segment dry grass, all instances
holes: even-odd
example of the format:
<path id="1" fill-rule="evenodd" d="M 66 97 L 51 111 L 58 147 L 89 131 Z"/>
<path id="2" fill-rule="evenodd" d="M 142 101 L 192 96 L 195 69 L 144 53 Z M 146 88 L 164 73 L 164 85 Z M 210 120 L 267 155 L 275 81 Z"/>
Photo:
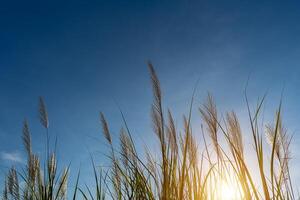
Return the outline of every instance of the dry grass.
<path id="1" fill-rule="evenodd" d="M 253 147 L 253 152 L 256 158 L 256 163 L 259 173 L 253 173 L 245 155 L 244 137 L 237 114 L 233 111 L 226 113 L 224 120 L 218 112 L 213 96 L 209 94 L 205 103 L 198 108 L 202 119 L 202 133 L 193 133 L 191 126 L 191 114 L 194 104 L 192 96 L 188 115 L 183 117 L 183 130 L 176 128 L 172 114 L 170 110 L 165 113 L 160 83 L 152 64 L 149 61 L 148 66 L 150 73 L 154 98 L 151 111 L 154 132 L 160 147 L 160 155 L 153 155 L 151 150 L 147 149 L 144 157 L 138 154 L 128 126 L 122 112 L 121 113 L 125 126 L 120 130 L 119 145 L 115 147 L 108 123 L 103 113 L 100 113 L 100 121 L 103 131 L 103 135 L 110 147 L 111 168 L 107 171 L 98 170 L 93 161 L 92 162 L 95 186 L 80 187 L 80 172 L 77 179 L 75 191 L 70 195 L 74 199 L 86 199 L 98 200 L 107 198 L 119 200 L 124 199 L 142 199 L 182 200 L 186 199 L 209 200 L 229 199 L 254 200 L 262 199 L 269 200 L 292 200 L 296 199 L 293 189 L 289 167 L 290 152 L 289 147 L 292 140 L 283 124 L 281 114 L 281 102 L 276 113 L 274 123 L 263 125 L 259 124 L 261 108 L 264 102 L 264 98 L 259 102 L 254 112 L 251 112 L 247 96 L 245 95 Z M 29 126 L 26 120 L 24 121 L 23 140 L 27 156 L 26 170 L 20 174 L 13 166 L 9 171 L 4 184 L 3 199 L 26 200 L 54 200 L 67 198 L 67 180 L 69 172 L 68 166 L 62 173 L 57 173 L 55 154 L 49 149 L 49 136 L 48 132 L 49 126 L 48 116 L 44 100 L 40 98 L 39 105 L 40 121 L 46 132 L 47 154 L 46 165 L 41 169 L 39 157 L 32 150 Z M 263 142 L 265 134 L 270 146 L 269 152 Z M 195 140 L 197 134 L 203 137 L 201 144 Z M 261 126 L 265 126 L 265 132 L 261 132 Z M 20 185 L 19 181 L 20 177 L 25 183 Z M 226 141 L 226 144 L 222 144 L 220 138 Z"/>

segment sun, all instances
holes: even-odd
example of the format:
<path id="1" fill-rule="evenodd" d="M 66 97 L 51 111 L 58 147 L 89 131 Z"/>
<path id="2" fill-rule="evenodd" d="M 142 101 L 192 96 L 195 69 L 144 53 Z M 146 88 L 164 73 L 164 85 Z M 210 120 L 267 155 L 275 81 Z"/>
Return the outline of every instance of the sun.
<path id="1" fill-rule="evenodd" d="M 216 182 L 218 187 L 216 189 L 216 196 L 218 200 L 238 200 L 242 199 L 243 195 L 241 189 L 241 188 L 237 181 L 230 180 L 230 178 L 227 178 L 226 181 L 223 179 L 219 180 Z"/>
<path id="2" fill-rule="evenodd" d="M 233 185 L 226 183 L 222 182 L 221 187 L 220 195 L 223 200 L 237 200 L 240 195 L 239 194 L 239 188 Z"/>
<path id="3" fill-rule="evenodd" d="M 225 177 L 215 177 L 211 180 L 210 186 L 210 190 L 211 194 L 209 198 L 211 200 L 239 200 L 243 199 L 244 196 L 243 193 L 241 186 L 239 182 L 234 175 L 231 176 L 227 174 Z"/>

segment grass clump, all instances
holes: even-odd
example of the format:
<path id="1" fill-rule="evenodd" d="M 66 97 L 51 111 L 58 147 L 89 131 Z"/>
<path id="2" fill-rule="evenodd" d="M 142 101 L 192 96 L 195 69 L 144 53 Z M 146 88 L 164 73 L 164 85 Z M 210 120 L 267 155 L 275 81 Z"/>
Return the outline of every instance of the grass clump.
<path id="1" fill-rule="evenodd" d="M 86 185 L 83 189 L 80 185 L 80 172 L 76 181 L 76 186 L 72 195 L 72 199 L 101 200 L 106 198 L 118 200 L 127 199 L 193 200 L 227 200 L 231 199 L 252 200 L 292 200 L 297 199 L 294 193 L 289 166 L 290 153 L 289 148 L 292 139 L 287 133 L 282 121 L 281 102 L 277 110 L 273 124 L 262 125 L 260 119 L 261 108 L 264 102 L 264 98 L 260 100 L 252 113 L 245 92 L 245 98 L 248 111 L 248 118 L 258 173 L 254 173 L 245 153 L 244 137 L 237 114 L 233 111 L 225 113 L 225 117 L 219 114 L 217 107 L 212 96 L 208 95 L 206 102 L 198 108 L 202 120 L 200 133 L 194 133 L 191 124 L 192 112 L 194 104 L 194 93 L 190 103 L 189 113 L 183 117 L 183 129 L 178 129 L 175 125 L 171 110 L 164 111 L 162 93 L 159 80 L 150 61 L 148 65 L 153 91 L 153 100 L 151 111 L 153 129 L 159 145 L 159 155 L 154 155 L 152 151 L 147 148 L 144 155 L 138 154 L 135 144 L 123 113 L 121 113 L 124 123 L 119 135 L 119 146 L 114 145 L 108 122 L 103 113 L 100 113 L 100 122 L 102 126 L 103 134 L 110 148 L 109 157 L 111 161 L 111 166 L 109 170 L 98 169 L 92 160 L 95 187 Z M 27 161 L 26 170 L 19 172 L 13 167 L 8 172 L 4 186 L 3 199 L 25 200 L 34 199 L 46 200 L 67 199 L 67 182 L 69 171 L 69 166 L 62 173 L 57 173 L 55 153 L 50 151 L 48 130 L 49 126 L 48 115 L 44 101 L 40 97 L 40 121 L 46 131 L 46 161 L 42 169 L 39 157 L 32 152 L 30 132 L 27 121 L 24 122 L 23 135 L 23 141 L 27 155 Z M 270 145 L 269 151 L 264 144 L 265 137 Z M 202 138 L 201 145 L 197 142 L 196 138 Z M 19 181 L 20 177 L 25 183 L 20 185 Z M 220 141 L 226 141 L 225 145 Z"/>
<path id="2" fill-rule="evenodd" d="M 48 128 L 49 128 L 48 115 L 44 101 L 41 97 L 39 104 L 40 121 L 45 129 L 46 133 L 46 161 L 42 168 L 39 156 L 32 151 L 31 136 L 27 120 L 24 120 L 23 127 L 23 132 L 22 136 L 23 142 L 27 156 L 27 162 L 25 168 L 19 172 L 13 166 L 9 171 L 6 178 L 4 185 L 3 200 L 7 200 L 11 199 L 16 200 L 53 200 L 51 199 L 61 200 L 66 199 L 67 183 L 69 171 L 69 167 L 66 168 L 60 173 L 57 172 L 57 162 L 55 152 L 50 152 Z"/>

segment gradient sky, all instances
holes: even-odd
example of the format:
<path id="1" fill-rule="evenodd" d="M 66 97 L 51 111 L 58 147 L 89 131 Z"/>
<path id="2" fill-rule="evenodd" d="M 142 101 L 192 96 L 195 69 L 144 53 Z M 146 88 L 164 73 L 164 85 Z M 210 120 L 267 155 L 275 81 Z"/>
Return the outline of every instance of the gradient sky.
<path id="1" fill-rule="evenodd" d="M 116 140 L 121 121 L 118 105 L 122 108 L 136 140 L 140 145 L 152 142 L 150 114 L 151 91 L 146 63 L 149 58 L 156 67 L 164 91 L 165 105 L 173 109 L 179 124 L 183 113 L 188 111 L 187 107 L 195 82 L 199 79 L 196 97 L 197 106 L 203 101 L 208 90 L 212 93 L 221 109 L 228 110 L 234 109 L 241 114 L 245 114 L 245 104 L 242 93 L 249 75 L 250 76 L 249 89 L 251 104 L 267 91 L 266 116 L 272 116 L 279 101 L 281 92 L 284 87 L 284 117 L 290 133 L 294 135 L 292 158 L 300 160 L 300 154 L 297 148 L 300 143 L 300 87 L 300 1 L 245 1 L 159 0 L 129 1 L 125 0 L 89 1 L 0 1 L 0 154 L 0 179 L 12 163 L 22 165 L 24 156 L 21 138 L 22 120 L 27 117 L 32 131 L 34 151 L 43 152 L 45 133 L 39 123 L 37 108 L 39 96 L 43 96 L 47 104 L 50 121 L 50 132 L 53 138 L 58 137 L 58 152 L 61 165 L 71 162 L 75 169 L 72 169 L 75 174 L 79 166 L 90 164 L 89 151 L 93 154 L 100 163 L 104 163 L 106 148 L 98 118 L 99 110 L 106 114 Z M 294 170 L 300 166 L 297 161 L 293 161 Z M 197 114 L 194 122 L 201 122 Z M 300 177 L 295 171 L 295 180 Z M 241 115 L 242 120 L 247 115 Z"/>

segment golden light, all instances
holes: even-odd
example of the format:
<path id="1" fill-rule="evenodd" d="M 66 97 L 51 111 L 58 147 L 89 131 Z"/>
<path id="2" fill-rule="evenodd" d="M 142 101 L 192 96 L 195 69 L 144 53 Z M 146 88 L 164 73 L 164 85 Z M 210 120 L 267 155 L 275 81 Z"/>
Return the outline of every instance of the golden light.
<path id="1" fill-rule="evenodd" d="M 237 186 L 227 183 L 222 182 L 221 184 L 220 191 L 221 189 L 220 193 L 220 197 L 224 200 L 236 200 L 238 199 L 240 195 L 239 188 Z"/>
<path id="2" fill-rule="evenodd" d="M 210 184 L 211 196 L 207 199 L 214 200 L 238 200 L 243 199 L 243 195 L 244 196 L 240 185 L 236 179 L 232 177 L 235 177 L 233 176 L 226 176 L 225 180 L 224 178 L 217 177 L 220 179 L 215 179 L 210 181 L 212 181 Z"/>

